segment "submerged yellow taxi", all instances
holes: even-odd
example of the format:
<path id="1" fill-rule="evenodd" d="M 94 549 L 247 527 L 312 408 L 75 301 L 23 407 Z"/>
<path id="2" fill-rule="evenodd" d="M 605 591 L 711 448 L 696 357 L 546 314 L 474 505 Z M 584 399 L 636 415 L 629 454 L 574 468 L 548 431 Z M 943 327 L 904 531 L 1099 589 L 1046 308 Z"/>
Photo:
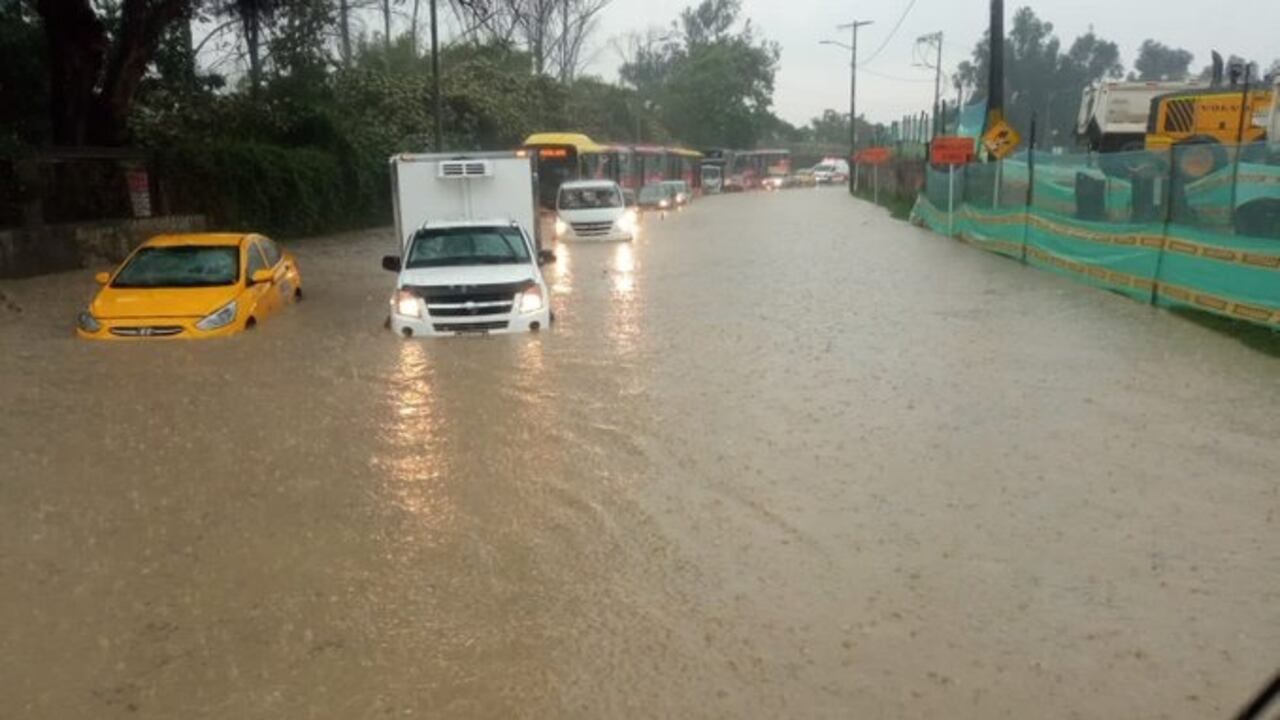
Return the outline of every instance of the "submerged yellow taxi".
<path id="1" fill-rule="evenodd" d="M 76 333 L 81 338 L 108 340 L 143 339 L 194 339 L 230 335 L 251 327 L 302 296 L 301 276 L 295 258 L 268 237 L 255 234 L 184 234 L 153 237 L 138 247 L 114 273 L 97 273 L 96 280 L 102 286 L 88 308 L 78 316 Z"/>

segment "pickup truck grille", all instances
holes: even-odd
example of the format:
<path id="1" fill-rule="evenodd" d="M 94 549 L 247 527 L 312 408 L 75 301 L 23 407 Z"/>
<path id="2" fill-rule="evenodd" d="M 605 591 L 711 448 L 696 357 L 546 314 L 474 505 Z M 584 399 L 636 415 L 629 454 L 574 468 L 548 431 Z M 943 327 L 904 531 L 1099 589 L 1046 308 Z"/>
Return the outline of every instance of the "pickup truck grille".
<path id="1" fill-rule="evenodd" d="M 433 329 L 437 332 L 474 333 L 481 333 L 500 330 L 504 330 L 508 328 L 510 322 L 502 321 L 487 322 L 453 323 L 446 324 L 440 323 L 433 324 Z"/>
<path id="2" fill-rule="evenodd" d="M 423 298 L 429 315 L 433 317 L 463 317 L 505 315 L 512 312 L 516 295 L 522 292 L 532 284 L 528 281 L 515 283 L 493 284 L 466 286 L 411 286 L 404 288 Z"/>
<path id="3" fill-rule="evenodd" d="M 578 223 L 571 224 L 575 234 L 581 237 L 595 237 L 607 235 L 612 231 L 613 225 L 612 221 L 604 222 Z"/>

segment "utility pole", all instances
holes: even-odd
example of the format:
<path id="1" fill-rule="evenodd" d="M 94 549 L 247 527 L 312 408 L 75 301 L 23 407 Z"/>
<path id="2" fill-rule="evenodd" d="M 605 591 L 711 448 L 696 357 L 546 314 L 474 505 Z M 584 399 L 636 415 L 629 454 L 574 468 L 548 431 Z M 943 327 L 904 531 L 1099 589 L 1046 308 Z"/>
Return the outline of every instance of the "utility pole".
<path id="1" fill-rule="evenodd" d="M 438 31 L 437 0 L 430 0 L 431 46 L 432 55 L 431 60 L 433 79 L 434 119 L 434 152 L 443 152 L 443 134 L 441 85 L 440 79 Z"/>
<path id="2" fill-rule="evenodd" d="M 855 21 L 837 27 L 842 30 L 847 29 L 851 31 L 851 44 L 850 48 L 851 58 L 850 114 L 850 148 L 849 159 L 851 163 L 856 152 L 858 139 L 857 128 L 856 98 L 857 84 L 857 40 L 859 28 L 873 24 L 873 21 Z M 852 195 L 855 187 L 854 173 L 850 172 L 849 189 Z"/>
<path id="3" fill-rule="evenodd" d="M 936 118 L 940 117 L 941 86 L 943 33 L 940 31 L 922 36 L 917 39 L 917 44 L 926 44 L 934 47 L 937 57 L 935 67 L 935 94 L 933 106 L 934 127 L 937 127 Z M 920 65 L 928 69 L 927 61 L 923 61 Z M 930 137 L 940 134 L 935 130 Z"/>

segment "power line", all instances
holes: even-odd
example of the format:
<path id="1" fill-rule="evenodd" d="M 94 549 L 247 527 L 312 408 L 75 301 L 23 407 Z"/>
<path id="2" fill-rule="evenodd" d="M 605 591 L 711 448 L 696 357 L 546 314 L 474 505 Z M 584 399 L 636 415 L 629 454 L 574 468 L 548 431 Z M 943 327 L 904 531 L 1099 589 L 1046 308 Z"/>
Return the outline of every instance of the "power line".
<path id="1" fill-rule="evenodd" d="M 865 64 L 869 63 L 877 57 L 887 46 L 892 40 L 915 5 L 918 0 L 910 0 L 897 22 L 889 34 L 879 47 L 872 53 L 870 57 L 860 60 L 860 64 Z"/>
<path id="2" fill-rule="evenodd" d="M 895 76 L 861 67 L 859 67 L 858 72 L 868 74 L 885 79 L 898 82 L 917 83 L 931 83 L 935 80 L 926 78 L 907 78 Z"/>

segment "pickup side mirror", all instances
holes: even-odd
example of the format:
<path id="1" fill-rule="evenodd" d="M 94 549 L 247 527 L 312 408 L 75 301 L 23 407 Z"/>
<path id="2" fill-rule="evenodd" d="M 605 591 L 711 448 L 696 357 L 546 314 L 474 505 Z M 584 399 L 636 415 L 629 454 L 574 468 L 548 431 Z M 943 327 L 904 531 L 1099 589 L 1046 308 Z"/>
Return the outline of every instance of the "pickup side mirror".
<path id="1" fill-rule="evenodd" d="M 538 250 L 538 265 L 544 265 L 556 263 L 557 258 L 554 252 L 549 250 Z"/>
<path id="2" fill-rule="evenodd" d="M 399 272 L 402 268 L 401 257 L 394 255 L 386 255 L 388 256 L 383 256 L 381 264 L 383 269 L 392 272 Z"/>
<path id="3" fill-rule="evenodd" d="M 260 284 L 264 284 L 272 282 L 274 278 L 274 272 L 270 269 L 261 269 L 254 272 L 250 277 L 250 284 L 255 285 Z"/>
<path id="4" fill-rule="evenodd" d="M 99 272 L 94 275 L 95 282 L 100 285 L 105 285 L 109 282 L 111 277 L 109 272 Z"/>

